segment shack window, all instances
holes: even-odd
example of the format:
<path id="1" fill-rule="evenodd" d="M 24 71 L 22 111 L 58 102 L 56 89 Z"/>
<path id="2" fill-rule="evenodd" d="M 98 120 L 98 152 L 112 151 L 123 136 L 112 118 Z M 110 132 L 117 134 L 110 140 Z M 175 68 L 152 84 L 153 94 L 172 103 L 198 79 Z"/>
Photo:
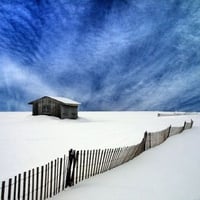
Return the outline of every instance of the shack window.
<path id="1" fill-rule="evenodd" d="M 50 105 L 43 105 L 42 110 L 43 113 L 50 113 L 51 109 Z"/>

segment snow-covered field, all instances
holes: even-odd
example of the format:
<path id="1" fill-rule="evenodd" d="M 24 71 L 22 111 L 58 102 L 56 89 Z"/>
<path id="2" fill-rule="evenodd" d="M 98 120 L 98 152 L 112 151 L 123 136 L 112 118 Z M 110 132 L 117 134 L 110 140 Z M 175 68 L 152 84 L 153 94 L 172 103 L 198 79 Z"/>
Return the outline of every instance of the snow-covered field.
<path id="1" fill-rule="evenodd" d="M 54 197 L 53 200 L 66 200 L 64 199 L 74 200 L 131 200 L 200 200 L 200 158 L 199 154 L 200 148 L 200 131 L 199 127 L 195 127 L 191 130 L 188 130 L 181 134 L 170 138 L 165 142 L 163 144 L 146 151 L 131 161 L 123 165 L 105 173 L 84 181 L 74 187 L 70 188 Z"/>
<path id="2" fill-rule="evenodd" d="M 200 175 L 199 170 L 200 164 L 199 147 L 200 139 L 200 115 L 191 115 L 175 116 L 157 117 L 157 112 L 79 112 L 79 120 L 61 120 L 57 118 L 45 116 L 32 116 L 30 112 L 11 112 L 3 113 L 0 113 L 0 153 L 1 157 L 0 174 L 0 180 L 6 179 L 11 176 L 12 177 L 18 173 L 46 163 L 51 160 L 66 153 L 70 148 L 81 149 L 87 149 L 113 147 L 117 147 L 136 144 L 141 140 L 145 131 L 157 131 L 165 128 L 171 124 L 173 126 L 182 126 L 184 121 L 194 120 L 194 128 L 186 131 L 180 135 L 174 136 L 168 139 L 165 143 L 145 152 L 130 162 L 126 164 L 101 175 L 94 177 L 79 184 L 73 188 L 67 190 L 54 198 L 77 200 L 82 199 L 113 199 L 188 199 L 195 200 L 200 199 Z"/>

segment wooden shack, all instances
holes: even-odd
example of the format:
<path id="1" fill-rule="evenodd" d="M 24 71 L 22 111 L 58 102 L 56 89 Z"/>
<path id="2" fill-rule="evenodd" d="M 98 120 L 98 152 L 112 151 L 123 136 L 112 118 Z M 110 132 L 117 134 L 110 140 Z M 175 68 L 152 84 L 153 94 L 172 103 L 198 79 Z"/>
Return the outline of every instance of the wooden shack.
<path id="1" fill-rule="evenodd" d="M 78 107 L 80 104 L 80 103 L 67 98 L 61 97 L 59 97 L 45 96 L 30 102 L 27 104 L 32 104 L 32 115 L 44 115 L 55 116 L 60 118 L 63 119 L 67 118 L 72 119 L 77 119 L 78 117 Z"/>

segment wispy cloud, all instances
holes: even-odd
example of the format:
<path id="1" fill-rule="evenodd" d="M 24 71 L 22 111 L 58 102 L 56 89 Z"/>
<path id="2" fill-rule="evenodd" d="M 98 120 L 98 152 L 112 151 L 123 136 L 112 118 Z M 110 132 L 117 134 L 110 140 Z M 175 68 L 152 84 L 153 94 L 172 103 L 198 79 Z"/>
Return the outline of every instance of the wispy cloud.
<path id="1" fill-rule="evenodd" d="M 46 94 L 49 95 L 57 95 L 57 93 L 53 90 L 55 89 L 43 81 L 39 75 L 40 74 L 34 74 L 34 72 L 30 69 L 25 68 L 25 67 L 15 63 L 10 60 L 9 58 L 5 57 L 1 57 L 0 60 L 0 80 L 1 100 L 2 104 L 3 103 L 7 110 L 11 110 L 14 109 L 18 110 L 23 109 L 23 110 L 28 108 L 27 105 L 27 100 L 32 100 L 31 98 L 35 97 L 39 97 Z"/>
<path id="2" fill-rule="evenodd" d="M 83 103 L 82 109 L 102 110 L 106 109 L 123 110 L 192 110 L 199 109 L 200 101 L 199 81 L 200 65 L 200 47 L 198 34 L 200 26 L 200 7 L 198 2 L 190 0 L 156 2 L 152 0 L 136 1 L 108 1 L 89 0 L 77 3 L 62 0 L 47 3 L 43 1 L 30 1 L 21 5 L 18 0 L 11 3 L 0 3 L 0 15 L 3 20 L 0 26 L 0 49 L 8 57 L 0 57 L 1 66 L 0 71 L 0 83 L 1 95 L 5 98 L 4 102 L 7 106 L 0 109 L 17 109 L 30 98 L 36 98 L 45 94 L 71 97 Z M 13 102 L 19 102 L 20 106 Z"/>

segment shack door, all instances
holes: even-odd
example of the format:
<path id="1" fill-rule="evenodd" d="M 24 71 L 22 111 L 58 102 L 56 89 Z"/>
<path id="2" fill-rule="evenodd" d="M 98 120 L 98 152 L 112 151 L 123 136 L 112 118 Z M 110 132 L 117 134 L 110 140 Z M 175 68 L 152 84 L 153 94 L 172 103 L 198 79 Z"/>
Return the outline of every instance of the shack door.
<path id="1" fill-rule="evenodd" d="M 38 103 L 34 103 L 33 106 L 32 110 L 33 108 L 32 113 L 34 115 L 38 115 Z"/>

